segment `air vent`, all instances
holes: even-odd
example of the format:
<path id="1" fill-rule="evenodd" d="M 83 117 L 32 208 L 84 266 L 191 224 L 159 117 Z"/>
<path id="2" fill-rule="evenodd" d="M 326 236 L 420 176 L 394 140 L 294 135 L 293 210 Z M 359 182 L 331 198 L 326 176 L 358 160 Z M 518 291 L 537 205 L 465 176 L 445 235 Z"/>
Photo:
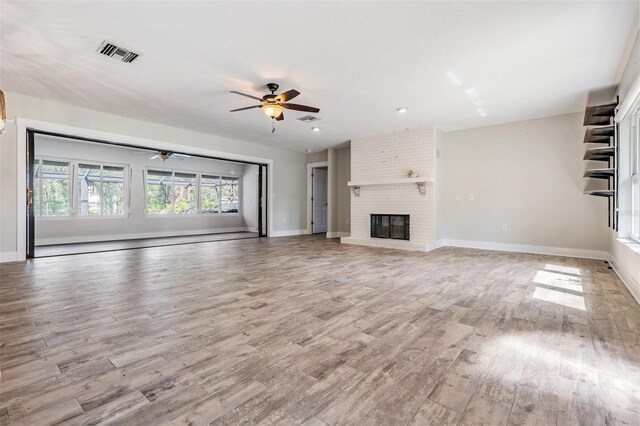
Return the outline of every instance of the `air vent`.
<path id="1" fill-rule="evenodd" d="M 118 46 L 112 43 L 105 40 L 99 47 L 97 50 L 98 53 L 117 59 L 119 59 L 123 62 L 130 63 L 137 59 L 140 55 L 129 50 Z"/>
<path id="2" fill-rule="evenodd" d="M 309 122 L 312 122 L 320 120 L 320 119 L 314 116 L 308 115 L 296 119 L 307 123 Z"/>

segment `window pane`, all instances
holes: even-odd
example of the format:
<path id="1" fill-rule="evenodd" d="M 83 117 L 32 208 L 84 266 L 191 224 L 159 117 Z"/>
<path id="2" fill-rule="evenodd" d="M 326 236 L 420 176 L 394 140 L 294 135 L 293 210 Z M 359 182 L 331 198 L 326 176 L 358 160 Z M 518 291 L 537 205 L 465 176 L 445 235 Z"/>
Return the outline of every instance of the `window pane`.
<path id="1" fill-rule="evenodd" d="M 64 162 L 48 161 L 43 161 L 41 173 L 42 177 L 41 199 L 41 216 L 68 216 L 70 212 L 69 207 L 69 164 Z"/>
<path id="2" fill-rule="evenodd" d="M 101 192 L 100 169 L 99 165 L 78 164 L 78 214 L 82 216 L 94 216 L 101 215 Z"/>
<path id="3" fill-rule="evenodd" d="M 233 213 L 238 212 L 238 178 L 222 178 L 221 195 L 221 208 L 223 213 Z"/>
<path id="4" fill-rule="evenodd" d="M 172 176 L 171 172 L 157 171 L 148 170 L 147 173 L 147 210 L 148 214 L 169 214 L 173 213 L 172 202 L 173 192 Z"/>
<path id="5" fill-rule="evenodd" d="M 32 201 L 34 209 L 34 216 L 41 216 L 41 212 L 40 208 L 41 204 L 40 194 L 41 162 L 38 158 L 37 160 L 36 158 L 34 166 L 34 178 L 32 192 L 33 190 L 32 197 Z"/>
<path id="6" fill-rule="evenodd" d="M 640 238 L 640 175 L 632 180 L 632 234 L 636 239 Z"/>
<path id="7" fill-rule="evenodd" d="M 201 211 L 204 213 L 216 213 L 220 212 L 219 191 L 220 177 L 202 175 L 201 180 L 200 196 L 201 198 Z"/>
<path id="8" fill-rule="evenodd" d="M 124 215 L 124 168 L 122 167 L 103 166 L 103 183 L 104 215 Z"/>
<path id="9" fill-rule="evenodd" d="M 175 214 L 196 214 L 196 174 L 176 173 L 174 181 L 175 187 Z"/>

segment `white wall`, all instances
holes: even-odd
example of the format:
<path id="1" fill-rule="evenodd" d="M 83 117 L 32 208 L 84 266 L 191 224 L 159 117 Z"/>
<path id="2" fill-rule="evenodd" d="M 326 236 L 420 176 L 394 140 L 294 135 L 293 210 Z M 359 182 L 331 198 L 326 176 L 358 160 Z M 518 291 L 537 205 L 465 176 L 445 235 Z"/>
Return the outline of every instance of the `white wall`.
<path id="1" fill-rule="evenodd" d="M 241 202 L 243 207 L 241 212 L 244 222 L 244 226 L 250 231 L 257 231 L 258 225 L 258 211 L 257 207 L 258 199 L 258 181 L 259 167 L 256 165 L 248 165 L 244 165 L 244 172 L 242 178 L 242 185 Z"/>
<path id="2" fill-rule="evenodd" d="M 350 166 L 351 154 L 350 147 L 337 149 L 335 161 L 336 165 L 335 186 L 333 190 L 336 194 L 336 204 L 335 208 L 336 212 L 334 228 L 339 236 L 348 236 L 350 232 L 351 191 L 347 184 L 349 182 L 351 173 Z"/>
<path id="3" fill-rule="evenodd" d="M 169 143 L 184 147 L 183 151 L 188 152 L 190 147 L 269 159 L 273 160 L 273 185 L 271 189 L 273 200 L 273 224 L 272 235 L 294 234 L 303 232 L 304 224 L 305 175 L 304 154 L 259 144 L 230 139 L 150 122 L 146 122 L 77 107 L 71 105 L 10 92 L 5 93 L 8 118 L 20 117 L 153 140 Z M 7 260 L 17 258 L 17 169 L 17 133 L 15 124 L 9 124 L 0 139 L 0 259 Z"/>
<path id="4" fill-rule="evenodd" d="M 522 245 L 527 252 L 534 246 L 567 249 L 566 253 L 575 253 L 587 256 L 602 257 L 608 246 L 606 199 L 583 195 L 586 179 L 582 177 L 585 165 L 582 159 L 584 154 L 582 112 L 540 119 L 445 133 L 444 140 L 439 149 L 438 169 L 438 216 L 439 237 L 445 240 L 455 240 L 459 243 L 471 240 L 471 244 L 492 243 L 514 246 Z M 507 225 L 507 231 L 502 230 L 503 225 Z"/>
<path id="5" fill-rule="evenodd" d="M 245 191 L 244 164 L 193 157 L 172 157 L 164 163 L 160 159 L 150 160 L 154 153 L 150 151 L 145 151 L 36 134 L 35 139 L 35 154 L 42 157 L 75 160 L 94 161 L 127 165 L 131 173 L 127 174 L 131 195 L 130 215 L 119 217 L 77 217 L 36 218 L 35 230 L 36 245 L 153 237 L 162 236 L 203 234 L 208 233 L 245 231 L 247 227 L 243 216 L 256 216 L 255 202 L 249 199 L 250 195 L 256 196 L 255 183 L 249 182 L 249 191 Z M 144 214 L 145 204 L 144 172 L 146 168 L 161 170 L 191 171 L 215 175 L 234 176 L 240 178 L 239 190 L 240 198 L 239 213 L 173 216 L 148 215 Z M 246 165 L 253 168 L 254 180 L 257 166 Z"/>

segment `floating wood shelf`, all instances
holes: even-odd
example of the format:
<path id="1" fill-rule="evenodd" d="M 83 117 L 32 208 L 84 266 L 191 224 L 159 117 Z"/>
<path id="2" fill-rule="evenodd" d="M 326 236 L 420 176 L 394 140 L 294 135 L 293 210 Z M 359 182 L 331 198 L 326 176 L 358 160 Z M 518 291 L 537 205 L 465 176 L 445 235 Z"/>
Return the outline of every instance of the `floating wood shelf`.
<path id="1" fill-rule="evenodd" d="M 591 128 L 586 129 L 584 140 L 583 143 L 603 143 L 610 144 L 610 138 L 615 136 L 615 126 L 609 125 L 610 126 Z M 608 122 L 605 124 L 609 124 Z"/>
<path id="2" fill-rule="evenodd" d="M 610 120 L 615 114 L 615 109 L 617 106 L 617 102 L 611 104 L 587 107 L 585 111 L 584 121 L 583 126 L 595 125 L 607 125 L 611 124 Z"/>
<path id="3" fill-rule="evenodd" d="M 590 169 L 585 171 L 583 176 L 586 177 L 601 179 L 608 179 L 615 176 L 615 168 L 604 168 L 602 169 Z"/>
<path id="4" fill-rule="evenodd" d="M 611 146 L 606 147 L 601 147 L 588 149 L 586 150 L 583 158 L 584 160 L 599 161 L 609 161 L 609 159 L 615 155 L 615 147 Z"/>
<path id="5" fill-rule="evenodd" d="M 603 147 L 591 148 L 586 150 L 583 159 L 589 161 L 606 162 L 606 168 L 589 169 L 585 171 L 583 176 L 587 178 L 606 180 L 607 188 L 600 190 L 590 190 L 584 191 L 584 195 L 589 195 L 607 198 L 609 225 L 616 231 L 618 227 L 618 202 L 616 193 L 618 186 L 618 178 L 617 169 L 619 160 L 617 147 L 618 128 L 614 121 L 615 114 L 619 99 L 617 97 L 615 102 L 603 105 L 591 106 L 585 109 L 583 126 L 601 126 L 587 128 L 585 134 L 583 142 L 590 144 L 607 144 Z"/>
<path id="6" fill-rule="evenodd" d="M 603 197 L 611 197 L 615 196 L 615 191 L 613 190 L 592 190 L 588 191 L 584 192 L 585 195 L 589 195 Z"/>
<path id="7" fill-rule="evenodd" d="M 360 192 L 360 187 L 364 186 L 383 185 L 413 184 L 417 185 L 421 195 L 426 195 L 426 184 L 434 182 L 432 178 L 416 177 L 418 178 L 409 178 L 383 179 L 378 180 L 374 179 L 358 181 L 349 181 L 347 186 L 351 187 L 353 192 L 356 197 L 358 197 Z"/>

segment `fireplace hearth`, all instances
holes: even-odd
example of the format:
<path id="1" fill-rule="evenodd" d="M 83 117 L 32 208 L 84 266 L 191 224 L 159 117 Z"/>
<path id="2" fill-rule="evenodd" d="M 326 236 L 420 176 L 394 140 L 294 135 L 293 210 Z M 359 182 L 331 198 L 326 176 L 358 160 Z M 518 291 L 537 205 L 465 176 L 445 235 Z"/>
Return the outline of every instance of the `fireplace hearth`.
<path id="1" fill-rule="evenodd" d="M 375 238 L 397 239 L 404 240 L 410 240 L 410 215 L 371 214 L 370 237 Z"/>

